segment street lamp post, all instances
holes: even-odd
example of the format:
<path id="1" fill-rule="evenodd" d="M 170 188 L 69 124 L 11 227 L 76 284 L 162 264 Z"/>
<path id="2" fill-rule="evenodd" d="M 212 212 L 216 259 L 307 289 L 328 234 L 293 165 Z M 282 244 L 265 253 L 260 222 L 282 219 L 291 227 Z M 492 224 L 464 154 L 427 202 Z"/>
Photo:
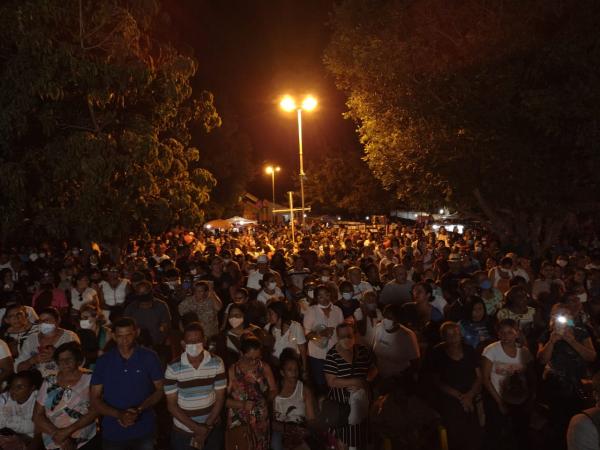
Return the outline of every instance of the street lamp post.
<path id="1" fill-rule="evenodd" d="M 271 175 L 272 183 L 272 200 L 273 206 L 275 203 L 275 173 L 280 171 L 282 169 L 278 166 L 275 167 L 270 165 L 265 168 L 265 173 Z"/>
<path id="2" fill-rule="evenodd" d="M 297 111 L 298 131 L 299 153 L 299 168 L 301 203 L 301 222 L 304 227 L 305 221 L 305 209 L 304 186 L 304 179 L 305 175 L 303 167 L 303 154 L 302 131 L 302 110 L 311 111 L 317 107 L 317 100 L 312 96 L 307 96 L 302 102 L 301 106 L 298 106 L 294 98 L 286 94 L 281 100 L 280 105 L 282 109 L 288 112 L 295 110 Z"/>

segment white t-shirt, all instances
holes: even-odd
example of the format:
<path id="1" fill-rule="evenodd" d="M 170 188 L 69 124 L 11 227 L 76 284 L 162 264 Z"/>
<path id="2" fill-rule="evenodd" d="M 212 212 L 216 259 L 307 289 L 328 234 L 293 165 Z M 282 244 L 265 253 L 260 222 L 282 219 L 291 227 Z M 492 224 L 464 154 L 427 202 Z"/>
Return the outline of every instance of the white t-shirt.
<path id="1" fill-rule="evenodd" d="M 293 348 L 299 355 L 299 345 L 302 345 L 306 343 L 306 338 L 302 327 L 297 321 L 291 321 L 290 325 L 286 332 L 281 336 L 281 330 L 268 323 L 264 328 L 268 333 L 270 331 L 275 340 L 273 351 L 273 355 L 278 358 L 280 357 L 282 351 L 286 348 Z"/>
<path id="2" fill-rule="evenodd" d="M 377 308 L 375 312 L 375 317 L 367 316 L 366 321 L 366 328 L 364 336 L 360 336 L 359 341 L 362 344 L 368 347 L 371 347 L 373 342 L 376 327 L 383 319 L 382 312 Z M 358 321 L 362 320 L 364 316 L 361 308 L 357 308 L 353 314 L 355 320 Z"/>
<path id="3" fill-rule="evenodd" d="M 342 310 L 338 306 L 332 305 L 329 317 L 325 316 L 322 309 L 317 305 L 311 305 L 304 314 L 304 329 L 306 334 L 319 329 L 332 327 L 332 329 L 344 321 Z M 337 340 L 335 330 L 333 334 L 330 338 L 325 338 L 311 339 L 308 343 L 308 355 L 317 359 L 326 359 L 327 352 L 336 344 Z"/>
<path id="4" fill-rule="evenodd" d="M 12 356 L 9 348 L 7 344 L 4 340 L 0 339 L 0 360 L 4 359 L 8 357 Z"/>
<path id="5" fill-rule="evenodd" d="M 22 404 L 20 404 L 11 398 L 8 391 L 0 395 L 0 429 L 4 428 L 8 428 L 17 433 L 33 437 L 34 433 L 34 424 L 32 418 L 33 412 L 37 397 L 37 391 L 33 391 L 29 398 Z"/>
<path id="6" fill-rule="evenodd" d="M 372 346 L 376 359 L 376 363 L 379 374 L 384 378 L 399 375 L 410 366 L 410 361 L 420 358 L 420 351 L 416 335 L 413 331 L 403 326 L 391 333 L 384 329 L 383 324 L 379 324 L 375 329 L 374 337 Z"/>
<path id="7" fill-rule="evenodd" d="M 361 281 L 358 285 L 353 285 L 354 293 L 353 299 L 354 298 L 360 301 L 365 293 L 370 291 L 374 291 L 373 287 L 369 282 L 365 281 Z"/>
<path id="8" fill-rule="evenodd" d="M 275 292 L 271 294 L 267 293 L 263 288 L 257 295 L 257 300 L 266 305 L 268 303 L 271 301 L 281 300 L 285 298 L 284 297 L 283 293 L 279 287 L 276 287 L 274 291 Z"/>
<path id="9" fill-rule="evenodd" d="M 20 363 L 29 359 L 35 355 L 38 354 L 40 345 L 39 338 L 39 334 L 34 334 L 29 336 L 24 343 L 20 353 L 15 362 L 14 366 L 16 371 Z M 40 372 L 44 378 L 51 375 L 55 375 L 59 369 L 53 359 L 52 361 L 37 364 L 34 368 L 40 371 Z M 62 334 L 54 344 L 55 349 L 65 343 L 74 341 L 78 343 L 80 342 L 79 337 L 73 332 L 69 330 L 61 329 Z"/>
<path id="10" fill-rule="evenodd" d="M 75 288 L 72 288 L 70 292 L 71 294 L 71 304 L 73 309 L 79 311 L 83 305 L 94 302 L 98 303 L 97 298 L 97 294 L 95 290 L 89 287 L 80 294 Z"/>
<path id="11" fill-rule="evenodd" d="M 262 280 L 264 275 L 257 270 L 255 269 L 249 271 L 248 277 L 246 285 L 247 288 L 256 290 L 257 291 L 261 289 L 262 288 L 260 284 Z M 267 273 L 269 272 L 275 274 L 275 272 L 269 269 Z"/>
<path id="12" fill-rule="evenodd" d="M 517 347 L 516 357 L 512 358 L 505 353 L 500 341 L 497 341 L 487 346 L 483 351 L 482 356 L 489 360 L 492 364 L 491 377 L 491 383 L 502 398 L 502 384 L 514 373 L 520 373 L 525 371 L 528 365 L 532 360 L 531 354 L 527 348 L 523 347 Z"/>

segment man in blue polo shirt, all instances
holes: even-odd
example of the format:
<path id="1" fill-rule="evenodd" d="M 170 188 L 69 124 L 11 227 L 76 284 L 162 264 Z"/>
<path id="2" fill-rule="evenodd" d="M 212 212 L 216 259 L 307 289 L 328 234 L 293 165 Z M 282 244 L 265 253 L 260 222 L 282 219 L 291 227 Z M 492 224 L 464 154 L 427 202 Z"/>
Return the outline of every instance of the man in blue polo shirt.
<path id="1" fill-rule="evenodd" d="M 154 351 L 135 345 L 139 331 L 134 320 L 126 316 L 114 322 L 112 327 L 116 347 L 102 356 L 97 360 L 91 383 L 91 405 L 102 417 L 103 450 L 154 450 L 155 432 L 155 416 L 152 407 L 159 402 L 163 394 L 163 375 L 158 357 Z"/>

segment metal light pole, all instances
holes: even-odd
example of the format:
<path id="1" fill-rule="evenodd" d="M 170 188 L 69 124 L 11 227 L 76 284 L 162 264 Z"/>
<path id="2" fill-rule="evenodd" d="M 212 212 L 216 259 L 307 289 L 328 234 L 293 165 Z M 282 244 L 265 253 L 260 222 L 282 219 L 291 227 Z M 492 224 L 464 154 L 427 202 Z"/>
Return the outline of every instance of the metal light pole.
<path id="1" fill-rule="evenodd" d="M 281 100 L 280 105 L 284 110 L 290 112 L 294 110 L 297 110 L 298 130 L 299 154 L 299 168 L 301 203 L 301 223 L 303 227 L 305 223 L 305 213 L 304 182 L 305 173 L 303 167 L 303 154 L 302 131 L 302 110 L 311 111 L 317 107 L 317 100 L 311 96 L 307 96 L 303 101 L 301 106 L 297 106 L 296 101 L 291 96 L 287 95 Z"/>
<path id="2" fill-rule="evenodd" d="M 281 169 L 278 165 L 277 167 L 271 166 L 267 166 L 265 169 L 266 174 L 270 174 L 272 179 L 272 203 L 275 204 L 275 173 L 280 171 Z"/>
<path id="3" fill-rule="evenodd" d="M 304 228 L 305 222 L 305 209 L 304 186 L 304 178 L 305 174 L 303 168 L 303 156 L 302 133 L 302 109 L 298 107 L 297 111 L 298 129 L 299 151 L 299 169 L 301 201 L 301 223 Z"/>

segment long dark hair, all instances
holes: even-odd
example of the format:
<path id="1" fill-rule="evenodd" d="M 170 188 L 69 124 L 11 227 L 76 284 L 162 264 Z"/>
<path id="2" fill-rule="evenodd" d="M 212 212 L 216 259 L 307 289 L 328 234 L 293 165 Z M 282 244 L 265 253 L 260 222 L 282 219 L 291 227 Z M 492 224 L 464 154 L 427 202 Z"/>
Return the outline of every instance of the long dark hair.
<path id="1" fill-rule="evenodd" d="M 280 318 L 282 322 L 282 326 L 284 324 L 291 325 L 291 315 L 288 307 L 285 302 L 281 301 L 274 301 L 267 306 L 267 308 L 273 311 Z M 270 324 L 269 328 L 269 332 L 271 335 L 275 324 Z"/>

